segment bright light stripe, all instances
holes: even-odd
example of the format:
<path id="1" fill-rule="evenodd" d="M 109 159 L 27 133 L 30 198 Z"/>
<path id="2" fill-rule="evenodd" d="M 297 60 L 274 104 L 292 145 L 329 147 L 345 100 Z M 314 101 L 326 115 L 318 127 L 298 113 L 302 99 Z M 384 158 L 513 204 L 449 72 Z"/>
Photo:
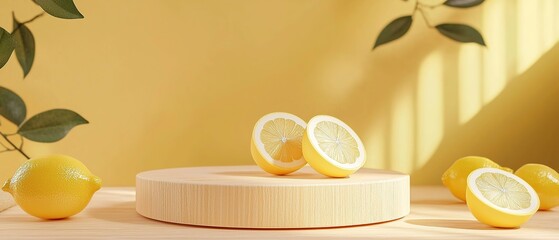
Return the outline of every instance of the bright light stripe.
<path id="1" fill-rule="evenodd" d="M 480 47 L 472 44 L 464 44 L 460 47 L 459 56 L 459 67 L 458 71 L 459 91 L 459 118 L 460 124 L 464 124 L 477 114 L 481 107 L 482 106 L 481 79 Z"/>
<path id="2" fill-rule="evenodd" d="M 516 56 L 517 60 L 517 74 L 520 74 L 527 70 L 540 56 L 543 50 L 540 31 L 541 31 L 542 27 L 539 20 L 541 14 L 539 5 L 540 1 L 528 0 L 518 0 L 517 9 L 518 13 L 517 22 L 518 26 L 517 37 L 518 43 L 517 47 L 518 55 Z"/>
<path id="3" fill-rule="evenodd" d="M 483 91 L 483 104 L 487 104 L 500 94 L 507 82 L 506 57 L 506 27 L 507 23 L 506 18 L 506 1 L 488 1 L 483 8 L 483 33 L 489 47 L 489 48 L 483 50 L 483 58 L 484 62 L 482 87 Z"/>
<path id="4" fill-rule="evenodd" d="M 427 56 L 420 66 L 417 90 L 417 143 L 417 155 L 414 167 L 416 169 L 423 166 L 431 157 L 439 145 L 443 135 L 444 122 L 443 115 L 443 105 L 444 101 L 443 96 L 443 61 L 440 52 L 433 52 Z"/>

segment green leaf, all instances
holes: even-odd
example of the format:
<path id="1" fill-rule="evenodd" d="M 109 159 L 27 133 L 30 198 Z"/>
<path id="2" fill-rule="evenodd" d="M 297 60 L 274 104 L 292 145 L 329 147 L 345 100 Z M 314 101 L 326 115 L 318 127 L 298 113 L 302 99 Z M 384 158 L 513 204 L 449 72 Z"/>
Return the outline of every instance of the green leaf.
<path id="1" fill-rule="evenodd" d="M 11 36 L 6 30 L 0 27 L 0 68 L 2 68 L 8 61 L 15 47 L 15 44 L 12 37 Z"/>
<path id="2" fill-rule="evenodd" d="M 35 53 L 35 43 L 34 36 L 26 25 L 21 23 L 16 20 L 15 15 L 13 15 L 13 26 L 14 30 L 12 33 L 12 37 L 15 42 L 15 48 L 16 56 L 25 76 L 27 76 L 30 71 L 34 61 Z"/>
<path id="3" fill-rule="evenodd" d="M 396 19 L 391 22 L 382 30 L 377 39 L 373 48 L 374 49 L 379 46 L 395 40 L 405 35 L 410 28 L 413 20 L 411 15 L 409 16 L 404 16 Z"/>
<path id="4" fill-rule="evenodd" d="M 467 25 L 461 24 L 441 24 L 436 26 L 436 28 L 440 33 L 449 38 L 459 42 L 474 42 L 484 46 L 486 46 L 483 38 L 481 34 L 475 29 Z"/>
<path id="5" fill-rule="evenodd" d="M 26 114 L 26 106 L 22 98 L 12 91 L 4 87 L 0 87 L 0 115 L 8 120 L 18 126 L 25 120 Z"/>
<path id="6" fill-rule="evenodd" d="M 65 137 L 72 128 L 78 125 L 90 123 L 87 120 L 75 112 L 65 109 L 53 109 L 38 114 L 25 121 L 18 130 L 18 134 L 30 140 L 38 142 L 55 142 Z"/>
<path id="7" fill-rule="evenodd" d="M 66 19 L 74 19 L 85 18 L 79 11 L 72 0 L 34 0 L 34 2 L 40 6 L 46 12 L 51 15 L 55 17 Z"/>
<path id="8" fill-rule="evenodd" d="M 467 8 L 476 6 L 481 4 L 485 1 L 483 0 L 446 0 L 444 3 L 444 5 L 457 8 Z"/>

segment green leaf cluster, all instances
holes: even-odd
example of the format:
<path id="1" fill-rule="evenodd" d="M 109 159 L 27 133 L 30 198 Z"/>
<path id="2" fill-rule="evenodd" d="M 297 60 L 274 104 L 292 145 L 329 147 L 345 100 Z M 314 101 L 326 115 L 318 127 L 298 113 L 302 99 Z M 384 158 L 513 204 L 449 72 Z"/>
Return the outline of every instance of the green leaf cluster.
<path id="1" fill-rule="evenodd" d="M 9 151 L 18 151 L 27 158 L 30 157 L 22 151 L 24 138 L 36 142 L 49 143 L 58 141 L 62 139 L 76 126 L 89 123 L 86 119 L 74 111 L 66 109 L 54 109 L 42 112 L 27 119 L 27 108 L 23 99 L 17 94 L 9 89 L 0 86 L 0 116 L 17 126 L 17 132 L 10 134 L 6 134 L 0 131 L 0 137 L 4 138 L 11 147 L 11 148 L 2 144 L 5 150 L 0 149 L 0 152 Z M 12 14 L 13 24 L 13 29 L 10 34 L 6 29 L 0 27 L 0 68 L 4 67 L 14 52 L 25 77 L 30 73 L 35 57 L 35 38 L 28 26 L 28 24 L 47 13 L 52 16 L 65 19 L 74 19 L 83 18 L 83 16 L 79 11 L 72 0 L 32 0 L 45 11 L 26 21 L 19 21 L 16 17 L 14 13 Z M 20 147 L 16 146 L 8 136 L 17 135 L 21 136 Z"/>
<path id="2" fill-rule="evenodd" d="M 474 28 L 465 24 L 451 23 L 445 23 L 434 26 L 435 29 L 444 36 L 455 41 L 465 43 L 471 42 L 486 46 L 485 42 L 481 34 Z M 382 45 L 398 39 L 405 35 L 409 30 L 413 22 L 413 14 L 411 15 L 403 16 L 396 19 L 391 22 L 386 26 L 383 29 L 377 38 L 373 48 L 374 49 Z M 457 8 L 466 8 L 478 6 L 484 2 L 484 0 L 448 0 L 443 3 L 445 6 Z M 416 11 L 418 8 L 420 4 L 416 4 Z M 421 14 L 425 14 L 422 11 Z"/>
<path id="3" fill-rule="evenodd" d="M 13 14 L 13 30 L 10 34 L 3 28 L 0 27 L 0 69 L 7 63 L 13 52 L 15 50 L 17 59 L 25 77 L 29 74 L 34 61 L 35 53 L 35 40 L 33 35 L 27 24 L 44 14 L 41 13 L 29 21 L 21 22 L 16 19 L 15 14 Z M 52 16 L 65 19 L 79 19 L 84 17 L 79 11 L 72 0 L 33 0 L 33 2 L 40 6 L 45 12 Z"/>

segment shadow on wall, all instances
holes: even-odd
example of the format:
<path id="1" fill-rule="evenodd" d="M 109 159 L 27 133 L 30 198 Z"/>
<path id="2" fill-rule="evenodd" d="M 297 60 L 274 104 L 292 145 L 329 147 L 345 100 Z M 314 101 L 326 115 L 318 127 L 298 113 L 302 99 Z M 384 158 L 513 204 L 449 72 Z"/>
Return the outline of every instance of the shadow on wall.
<path id="1" fill-rule="evenodd" d="M 511 81 L 497 98 L 483 108 L 467 123 L 446 134 L 436 152 L 422 168 L 412 174 L 412 182 L 416 184 L 427 184 L 440 183 L 439 177 L 454 160 L 467 155 L 478 155 L 487 157 L 502 165 L 515 169 L 526 163 L 532 162 L 545 164 L 557 169 L 559 168 L 559 149 L 556 145 L 559 141 L 559 69 L 557 65 L 559 61 L 559 45 L 555 45 L 552 49 L 541 58 L 528 70 Z"/>
<path id="2" fill-rule="evenodd" d="M 559 151 L 554 145 L 559 128 L 556 121 L 559 116 L 559 110 L 555 107 L 559 100 L 557 85 L 555 81 L 559 72 L 553 65 L 559 58 L 559 47 L 555 44 L 559 35 L 559 18 L 554 12 L 559 6 L 557 2 L 548 0 L 536 1 L 491 1 L 469 13 L 470 17 L 478 20 L 489 47 L 482 48 L 474 44 L 446 45 L 418 44 L 427 49 L 421 56 L 421 61 L 415 64 L 408 59 L 406 70 L 415 71 L 414 78 L 403 81 L 387 97 L 385 110 L 373 112 L 367 129 L 369 133 L 365 139 L 369 156 L 367 167 L 392 169 L 412 174 L 412 184 L 440 184 L 440 176 L 457 158 L 470 155 L 481 155 L 492 159 L 502 165 L 514 168 L 529 162 L 543 163 L 557 169 L 559 165 L 554 159 L 559 158 Z M 446 15 L 442 21 L 448 22 L 465 20 Z"/>

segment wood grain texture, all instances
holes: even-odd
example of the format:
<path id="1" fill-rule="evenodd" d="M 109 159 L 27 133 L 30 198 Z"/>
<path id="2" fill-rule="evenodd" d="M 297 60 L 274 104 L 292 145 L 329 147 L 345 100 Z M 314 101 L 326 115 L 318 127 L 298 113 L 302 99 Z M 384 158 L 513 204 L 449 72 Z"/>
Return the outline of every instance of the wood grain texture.
<path id="1" fill-rule="evenodd" d="M 348 178 L 328 178 L 317 173 L 309 167 L 305 167 L 297 172 L 286 176 L 274 176 L 266 173 L 255 166 L 229 166 L 227 167 L 203 167 L 155 170 L 138 174 L 136 180 L 136 209 L 141 215 L 157 220 L 175 223 L 206 226 L 240 228 L 302 228 L 335 227 L 367 224 L 388 221 L 403 217 L 409 213 L 410 198 L 409 193 L 409 176 L 401 173 L 381 170 L 362 169 Z"/>
<path id="2" fill-rule="evenodd" d="M 17 206 L 0 213 L 0 239 L 203 239 L 241 239 L 245 240 L 268 239 L 311 240 L 354 239 L 358 240 L 375 239 L 428 239 L 439 240 L 458 239 L 464 240 L 481 239 L 524 239 L 528 240 L 551 239 L 559 239 L 559 209 L 536 213 L 533 218 L 519 229 L 502 229 L 492 228 L 476 221 L 465 204 L 455 199 L 445 188 L 438 186 L 411 186 L 411 214 L 401 219 L 384 223 L 353 227 L 318 229 L 278 230 L 257 230 L 210 228 L 166 223 L 145 218 L 138 214 L 135 209 L 135 188 L 103 188 L 95 194 L 87 208 L 81 213 L 69 219 L 54 221 L 44 221 L 28 215 Z"/>

